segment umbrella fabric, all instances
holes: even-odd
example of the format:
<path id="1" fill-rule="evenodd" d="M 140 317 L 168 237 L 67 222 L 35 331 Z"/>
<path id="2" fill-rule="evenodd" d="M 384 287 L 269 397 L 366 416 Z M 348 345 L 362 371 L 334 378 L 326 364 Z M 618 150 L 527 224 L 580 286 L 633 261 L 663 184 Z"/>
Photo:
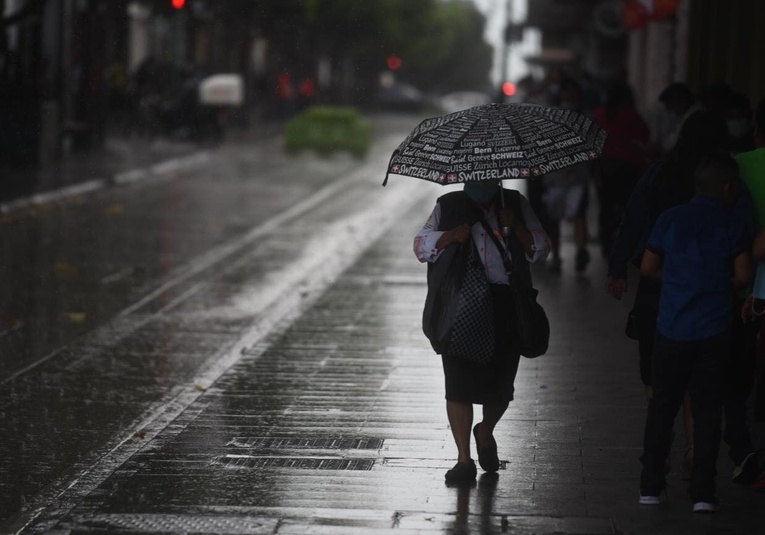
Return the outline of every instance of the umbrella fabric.
<path id="1" fill-rule="evenodd" d="M 587 117 L 575 111 L 524 103 L 492 103 L 425 120 L 414 129 L 394 152 L 391 157 L 383 186 L 387 183 L 389 173 L 420 178 L 444 185 L 458 183 L 535 177 L 600 157 L 607 134 Z"/>

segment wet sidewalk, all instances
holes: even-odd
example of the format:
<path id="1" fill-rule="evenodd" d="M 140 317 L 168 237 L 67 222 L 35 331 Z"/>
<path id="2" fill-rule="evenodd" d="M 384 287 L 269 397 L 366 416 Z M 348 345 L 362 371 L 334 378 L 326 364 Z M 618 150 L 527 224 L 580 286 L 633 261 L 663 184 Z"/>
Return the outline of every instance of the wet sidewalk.
<path id="1" fill-rule="evenodd" d="M 77 153 L 39 167 L 10 166 L 0 165 L 0 174 L 3 178 L 3 188 L 0 194 L 0 216 L 23 209 L 78 196 L 113 187 L 150 179 L 154 179 L 203 165 L 220 146 L 213 143 L 159 137 L 151 138 L 122 135 L 108 135 L 102 146 L 95 146 L 88 151 Z M 263 121 L 244 128 L 232 128 L 227 134 L 228 140 L 237 140 L 245 137 L 255 142 L 280 136 L 282 125 L 276 122 Z"/>
<path id="2" fill-rule="evenodd" d="M 50 495 L 35 517 L 27 517 L 29 532 L 76 533 L 237 533 L 290 534 L 440 533 L 680 534 L 762 532 L 765 496 L 730 483 L 731 462 L 722 456 L 718 465 L 722 512 L 711 516 L 693 515 L 677 468 L 669 476 L 668 503 L 654 509 L 638 505 L 638 462 L 645 406 L 638 375 L 636 347 L 622 335 L 628 304 L 614 302 L 603 293 L 604 264 L 597 254 L 586 275 L 577 277 L 569 270 L 557 278 L 538 268 L 534 276 L 553 326 L 551 349 L 543 358 L 522 361 L 516 384 L 516 398 L 496 430 L 502 467 L 497 478 L 481 474 L 475 487 L 449 488 L 442 477 L 457 457 L 445 416 L 440 363 L 419 329 L 425 290 L 425 269 L 411 254 L 411 238 L 424 220 L 437 191 L 432 195 L 406 212 L 369 244 L 364 255 L 324 289 L 305 289 L 303 300 L 253 343 L 242 342 L 230 366 L 209 384 L 200 381 L 194 392 L 184 391 L 164 413 L 141 428 L 64 489 Z M 142 369 L 134 369 L 125 379 L 137 381 L 136 398 L 141 396 Z M 189 350 L 196 344 L 191 330 L 186 331 Z M 676 467 L 684 445 L 676 443 Z"/>

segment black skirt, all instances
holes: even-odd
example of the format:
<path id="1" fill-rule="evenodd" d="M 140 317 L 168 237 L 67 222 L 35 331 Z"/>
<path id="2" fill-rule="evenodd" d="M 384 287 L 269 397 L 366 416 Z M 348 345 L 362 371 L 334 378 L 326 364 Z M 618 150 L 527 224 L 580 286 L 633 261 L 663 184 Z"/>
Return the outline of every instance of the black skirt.
<path id="1" fill-rule="evenodd" d="M 487 364 L 479 364 L 470 362 L 455 356 L 441 357 L 445 376 L 445 398 L 449 401 L 477 404 L 505 403 L 513 400 L 514 391 L 514 381 L 517 373 L 520 355 L 514 347 L 511 333 L 513 320 L 509 300 L 509 285 L 490 284 L 494 312 L 495 334 L 495 348 L 492 360 Z"/>

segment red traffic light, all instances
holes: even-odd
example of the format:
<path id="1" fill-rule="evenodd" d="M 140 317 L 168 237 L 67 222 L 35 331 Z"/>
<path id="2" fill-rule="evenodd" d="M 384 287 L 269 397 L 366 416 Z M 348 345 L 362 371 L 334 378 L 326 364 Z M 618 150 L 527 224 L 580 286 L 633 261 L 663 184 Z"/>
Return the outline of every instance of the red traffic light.
<path id="1" fill-rule="evenodd" d="M 505 96 L 512 96 L 516 94 L 517 89 L 515 84 L 511 82 L 506 82 L 502 84 L 502 91 Z"/>
<path id="2" fill-rule="evenodd" d="M 402 65 L 402 60 L 398 57 L 394 55 L 392 55 L 387 58 L 386 62 L 389 69 L 394 70 L 398 70 Z"/>
<path id="3" fill-rule="evenodd" d="M 176 9 L 181 9 L 185 6 L 186 0 L 172 0 L 172 6 Z"/>

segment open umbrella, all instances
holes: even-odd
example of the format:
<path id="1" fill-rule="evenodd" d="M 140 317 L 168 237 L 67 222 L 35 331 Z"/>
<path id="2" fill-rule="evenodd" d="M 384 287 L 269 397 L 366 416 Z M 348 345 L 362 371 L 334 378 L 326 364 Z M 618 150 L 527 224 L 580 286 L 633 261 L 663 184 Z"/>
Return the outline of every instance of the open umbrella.
<path id="1" fill-rule="evenodd" d="M 523 103 L 492 103 L 425 120 L 414 129 L 394 152 L 390 160 L 383 186 L 387 183 L 389 173 L 414 177 L 445 185 L 457 183 L 536 177 L 599 157 L 607 134 L 587 117 L 575 111 Z"/>

